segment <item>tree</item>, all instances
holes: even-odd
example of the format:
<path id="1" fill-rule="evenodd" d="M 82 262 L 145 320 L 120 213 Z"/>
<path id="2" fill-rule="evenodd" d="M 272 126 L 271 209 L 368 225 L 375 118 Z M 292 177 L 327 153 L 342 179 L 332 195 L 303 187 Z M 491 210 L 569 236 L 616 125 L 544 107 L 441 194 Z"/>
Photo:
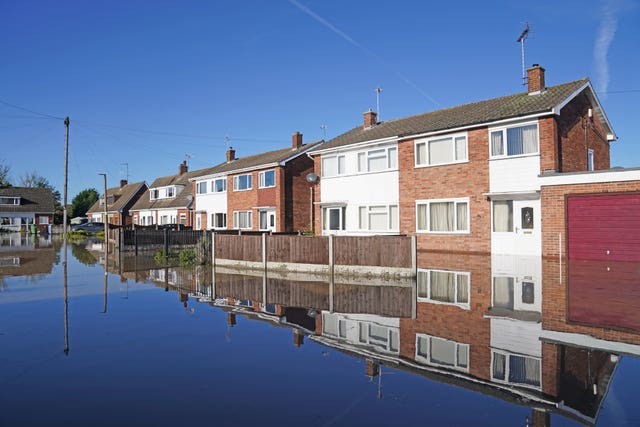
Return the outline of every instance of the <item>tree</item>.
<path id="1" fill-rule="evenodd" d="M 9 180 L 10 166 L 6 165 L 4 162 L 4 160 L 0 160 L 0 188 L 12 187 L 11 186 L 11 184 Z"/>
<path id="2" fill-rule="evenodd" d="M 71 205 L 71 211 L 73 217 L 85 216 L 90 207 L 98 200 L 99 194 L 96 189 L 92 188 L 81 190 L 72 200 Z"/>
<path id="3" fill-rule="evenodd" d="M 49 182 L 47 178 L 41 176 L 34 171 L 29 173 L 25 173 L 20 180 L 20 186 L 24 187 L 39 188 L 45 188 L 50 190 L 54 199 L 54 224 L 61 224 L 63 220 L 63 207 L 60 202 L 61 197 L 60 192 L 55 189 Z"/>

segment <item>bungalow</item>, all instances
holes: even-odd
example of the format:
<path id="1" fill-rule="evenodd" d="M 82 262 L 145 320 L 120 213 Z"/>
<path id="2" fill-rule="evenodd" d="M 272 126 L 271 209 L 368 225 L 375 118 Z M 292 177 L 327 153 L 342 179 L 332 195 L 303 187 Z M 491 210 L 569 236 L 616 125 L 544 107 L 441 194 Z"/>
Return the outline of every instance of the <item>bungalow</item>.
<path id="1" fill-rule="evenodd" d="M 323 141 L 303 144 L 301 132 L 293 133 L 291 147 L 240 158 L 235 158 L 235 150 L 230 147 L 226 153 L 226 162 L 202 171 L 189 179 L 195 187 L 195 229 L 226 229 L 257 230 L 280 232 L 306 230 L 311 230 L 311 220 L 312 202 L 308 175 L 313 172 L 313 161 L 306 155 L 308 151 L 321 145 Z"/>
<path id="2" fill-rule="evenodd" d="M 91 221 L 104 222 L 115 225 L 132 225 L 132 218 L 130 212 L 131 208 L 147 189 L 147 185 L 144 181 L 130 184 L 125 180 L 120 180 L 120 186 L 107 189 L 107 205 L 106 209 L 108 218 L 106 222 L 104 217 L 105 207 L 104 208 L 105 199 L 104 194 L 95 202 L 87 212 L 87 215 Z"/>
<path id="3" fill-rule="evenodd" d="M 312 150 L 316 173 L 322 178 L 315 188 L 317 202 L 315 229 L 318 234 L 416 234 L 419 249 L 537 255 L 542 253 L 541 210 L 541 174 L 610 169 L 609 143 L 617 139 L 588 78 L 549 87 L 545 86 L 545 69 L 535 64 L 528 72 L 528 91 L 516 94 L 378 123 L 375 111 L 364 113 L 364 125 L 353 129 Z"/>
<path id="4" fill-rule="evenodd" d="M 178 224 L 188 227 L 192 227 L 192 206 L 193 202 L 192 187 L 189 178 L 194 172 L 189 173 L 186 161 L 179 165 L 178 174 L 157 178 L 131 208 L 132 216 L 134 225 Z"/>
<path id="5" fill-rule="evenodd" d="M 54 201 L 52 193 L 50 189 L 42 188 L 18 187 L 0 188 L 0 229 L 10 231 L 19 231 L 28 229 L 34 223 L 39 230 L 46 229 L 49 224 L 53 224 L 54 210 Z"/>

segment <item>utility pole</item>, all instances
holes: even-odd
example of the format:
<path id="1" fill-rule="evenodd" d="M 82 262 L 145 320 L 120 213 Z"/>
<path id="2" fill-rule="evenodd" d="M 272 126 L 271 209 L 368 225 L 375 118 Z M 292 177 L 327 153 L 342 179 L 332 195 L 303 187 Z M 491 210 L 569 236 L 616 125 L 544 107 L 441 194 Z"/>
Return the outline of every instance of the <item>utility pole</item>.
<path id="1" fill-rule="evenodd" d="M 64 118 L 65 132 L 65 151 L 64 170 L 63 209 L 63 235 L 66 242 L 67 230 L 67 208 L 68 194 L 67 190 L 68 186 L 68 152 L 69 130 L 69 126 L 70 122 L 69 117 Z"/>
<path id="2" fill-rule="evenodd" d="M 104 222 L 105 242 L 105 247 L 107 247 L 108 243 L 108 221 L 107 200 L 108 200 L 107 195 L 107 174 L 105 173 L 100 173 L 99 175 L 103 176 L 104 189 L 103 198 L 104 196 L 104 201 L 103 205 L 104 209 Z"/>

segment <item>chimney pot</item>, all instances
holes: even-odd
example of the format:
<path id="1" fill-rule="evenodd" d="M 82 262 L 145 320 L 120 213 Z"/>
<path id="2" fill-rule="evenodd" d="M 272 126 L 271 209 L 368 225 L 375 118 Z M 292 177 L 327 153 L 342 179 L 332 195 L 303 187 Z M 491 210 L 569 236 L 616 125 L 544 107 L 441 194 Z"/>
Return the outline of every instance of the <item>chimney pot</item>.
<path id="1" fill-rule="evenodd" d="M 231 162 L 231 161 L 235 160 L 235 150 L 231 147 L 229 147 L 226 153 L 227 162 Z"/>
<path id="2" fill-rule="evenodd" d="M 372 127 L 373 126 L 377 124 L 377 113 L 372 111 L 370 108 L 368 111 L 364 113 L 364 128 Z"/>
<path id="3" fill-rule="evenodd" d="M 301 147 L 302 145 L 303 138 L 303 134 L 298 131 L 296 131 L 292 136 L 292 147 L 293 149 L 297 149 Z"/>
<path id="4" fill-rule="evenodd" d="M 120 188 L 121 188 L 127 185 L 128 183 L 129 182 L 125 179 L 121 179 L 120 182 Z"/>
<path id="5" fill-rule="evenodd" d="M 187 161 L 185 160 L 179 165 L 179 169 L 178 174 L 181 175 L 182 175 L 188 172 L 188 170 Z"/>
<path id="6" fill-rule="evenodd" d="M 533 66 L 527 70 L 528 80 L 528 94 L 539 93 L 545 90 L 545 69 L 539 66 L 539 64 L 533 64 Z"/>

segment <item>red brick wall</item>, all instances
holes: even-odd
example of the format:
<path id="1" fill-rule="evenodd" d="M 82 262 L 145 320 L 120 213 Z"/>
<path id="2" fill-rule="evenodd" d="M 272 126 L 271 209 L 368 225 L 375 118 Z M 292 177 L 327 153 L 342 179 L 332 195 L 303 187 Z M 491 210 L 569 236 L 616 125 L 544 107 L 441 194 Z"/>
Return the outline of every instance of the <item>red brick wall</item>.
<path id="1" fill-rule="evenodd" d="M 258 224 L 257 211 L 253 207 L 259 206 L 258 201 L 258 171 L 254 171 L 248 173 L 252 175 L 252 190 L 236 191 L 233 190 L 233 176 L 237 176 L 247 174 L 247 173 L 229 175 L 227 177 L 227 221 L 229 230 L 233 228 L 233 211 L 252 211 L 252 230 L 258 230 Z M 276 182 L 276 186 L 280 183 Z"/>
<path id="2" fill-rule="evenodd" d="M 414 140 L 405 140 L 398 144 L 399 185 L 400 189 L 400 233 L 405 234 L 416 234 L 416 200 L 431 199 L 469 197 L 470 221 L 470 234 L 434 234 L 418 233 L 418 249 L 464 251 L 490 253 L 490 203 L 483 194 L 489 192 L 489 171 L 488 160 L 489 152 L 487 127 L 468 131 L 468 163 L 418 168 L 414 168 Z"/>
<path id="3" fill-rule="evenodd" d="M 560 143 L 560 172 L 566 172 L 583 171 L 587 170 L 587 149 L 594 149 L 594 166 L 596 170 L 610 168 L 609 144 L 606 139 L 606 132 L 597 116 L 596 112 L 585 93 L 583 92 L 562 108 L 561 113 L 557 119 L 558 136 Z M 588 108 L 593 108 L 593 118 L 588 118 Z"/>
<path id="4" fill-rule="evenodd" d="M 311 184 L 306 181 L 306 175 L 314 171 L 314 162 L 306 155 L 302 155 L 286 164 L 285 190 L 283 194 L 283 206 L 285 206 L 285 222 L 287 226 L 284 231 L 304 231 L 312 229 L 310 214 L 311 207 L 310 202 L 311 195 L 310 190 L 315 184 Z"/>
<path id="5" fill-rule="evenodd" d="M 452 257 L 450 253 L 427 252 L 423 251 L 418 253 L 418 266 L 422 268 L 439 269 L 470 272 L 470 310 L 448 305 L 423 302 L 417 303 L 417 314 L 416 319 L 400 318 L 400 356 L 415 361 L 416 347 L 416 334 L 424 334 L 438 337 L 462 343 L 470 344 L 469 351 L 469 373 L 474 376 L 489 380 L 491 366 L 490 335 L 490 319 L 483 317 L 491 304 L 491 258 L 487 255 L 477 255 L 469 254 Z"/>
<path id="6" fill-rule="evenodd" d="M 181 213 L 186 215 L 186 219 L 185 226 L 191 226 L 191 211 L 188 209 L 177 209 L 176 223 L 180 224 L 180 217 Z"/>
<path id="7" fill-rule="evenodd" d="M 546 117 L 538 120 L 539 134 L 540 165 L 541 173 L 545 171 L 559 171 L 558 145 L 558 133 L 556 121 L 554 117 Z"/>
<path id="8" fill-rule="evenodd" d="M 617 182 L 547 186 L 542 187 L 541 196 L 542 220 L 542 256 L 558 256 L 560 233 L 562 236 L 562 245 L 561 252 L 563 256 L 567 256 L 566 249 L 566 220 L 565 216 L 566 208 L 565 195 L 572 195 L 583 194 L 616 193 L 623 192 L 640 191 L 640 181 L 629 181 L 625 182 Z"/>

